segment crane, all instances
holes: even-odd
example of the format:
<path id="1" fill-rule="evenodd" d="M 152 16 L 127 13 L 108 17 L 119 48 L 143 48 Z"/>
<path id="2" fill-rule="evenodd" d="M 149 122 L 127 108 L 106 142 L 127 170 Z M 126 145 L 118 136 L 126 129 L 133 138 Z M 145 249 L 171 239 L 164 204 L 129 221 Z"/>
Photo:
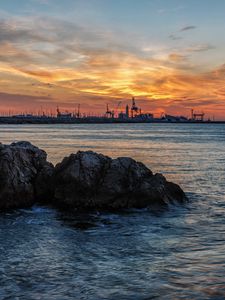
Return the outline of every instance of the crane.
<path id="1" fill-rule="evenodd" d="M 114 118 L 114 111 L 109 109 L 109 105 L 107 103 L 106 112 L 106 116 L 109 118 Z"/>
<path id="2" fill-rule="evenodd" d="M 119 101 L 117 105 L 116 109 L 115 113 L 116 111 L 116 115 L 118 118 L 118 111 L 122 103 L 122 101 Z"/>
<path id="3" fill-rule="evenodd" d="M 135 99 L 136 98 L 132 97 L 132 102 L 131 111 L 132 119 L 134 117 L 134 113 L 136 113 L 137 114 L 139 110 L 139 109 L 136 105 Z"/>
<path id="4" fill-rule="evenodd" d="M 77 117 L 80 118 L 80 104 L 78 104 L 78 108 Z"/>

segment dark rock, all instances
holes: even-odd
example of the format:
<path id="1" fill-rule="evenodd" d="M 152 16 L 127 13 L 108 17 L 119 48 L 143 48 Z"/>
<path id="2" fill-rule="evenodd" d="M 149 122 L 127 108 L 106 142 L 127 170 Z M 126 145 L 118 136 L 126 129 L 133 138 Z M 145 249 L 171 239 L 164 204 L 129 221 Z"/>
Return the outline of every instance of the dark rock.
<path id="1" fill-rule="evenodd" d="M 54 196 L 55 200 L 58 205 L 67 207 L 88 208 L 94 207 L 96 205 L 95 201 L 97 197 L 99 187 L 100 187 L 111 162 L 110 158 L 100 154 L 95 153 L 91 151 L 85 152 L 79 152 L 76 154 L 72 154 L 68 157 L 64 158 L 62 162 L 56 165 L 54 172 L 53 179 L 55 190 Z"/>
<path id="2" fill-rule="evenodd" d="M 56 165 L 53 176 L 54 188 L 54 199 L 56 205 L 66 209 L 81 209 L 88 210 L 95 209 L 110 210 L 126 208 L 142 208 L 154 204 L 166 205 L 175 201 L 181 202 L 186 200 L 186 196 L 179 186 L 166 180 L 164 176 L 160 174 L 153 174 L 145 165 L 130 158 L 122 157 L 116 159 L 112 159 L 104 155 L 95 153 L 91 151 L 79 152 L 76 154 L 72 154 L 68 157 L 64 158 L 62 162 Z"/>
<path id="3" fill-rule="evenodd" d="M 42 196 L 45 197 L 49 195 L 49 182 L 50 176 L 53 171 L 53 165 L 46 161 L 47 157 L 46 152 L 34 146 L 28 142 L 19 142 L 8 145 L 0 144 L 0 210 L 7 209 L 29 206 L 33 204 L 36 200 Z"/>
<path id="4" fill-rule="evenodd" d="M 182 202 L 186 199 L 185 194 L 178 185 L 169 182 L 160 174 L 153 174 L 145 165 L 130 158 L 123 157 L 115 159 L 90 151 L 73 154 L 66 158 L 54 168 L 52 164 L 47 161 L 47 153 L 28 142 L 20 142 L 9 145 L 4 145 L 0 144 L 0 210 L 30 206 L 37 202 L 41 202 L 45 204 L 52 204 L 67 210 L 115 210 L 125 208 L 142 208 L 155 204 L 166 205 L 174 201 Z"/>

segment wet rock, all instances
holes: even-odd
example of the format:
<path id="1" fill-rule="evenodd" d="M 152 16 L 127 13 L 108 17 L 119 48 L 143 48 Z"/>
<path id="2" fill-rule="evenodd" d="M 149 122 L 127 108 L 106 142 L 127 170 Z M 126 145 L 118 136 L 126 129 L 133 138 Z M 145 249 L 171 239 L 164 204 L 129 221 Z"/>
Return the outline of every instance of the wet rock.
<path id="1" fill-rule="evenodd" d="M 0 144 L 0 210 L 7 209 L 30 206 L 39 198 L 43 196 L 46 197 L 49 193 L 49 183 L 48 181 L 53 171 L 53 165 L 47 162 L 47 156 L 46 152 L 34 146 L 28 142 L 19 142 L 8 145 Z"/>
<path id="2" fill-rule="evenodd" d="M 185 194 L 179 186 L 166 180 L 164 176 L 160 174 L 153 174 L 145 165 L 130 158 L 122 157 L 116 159 L 112 159 L 104 155 L 95 153 L 91 151 L 83 152 L 79 152 L 76 154 L 72 154 L 68 157 L 64 158 L 62 162 L 56 165 L 53 175 L 54 191 L 54 200 L 56 205 L 64 209 L 89 210 L 95 209 L 104 210 L 113 210 L 125 208 L 143 208 L 155 204 L 165 205 L 175 201 L 181 202 L 186 200 Z"/>

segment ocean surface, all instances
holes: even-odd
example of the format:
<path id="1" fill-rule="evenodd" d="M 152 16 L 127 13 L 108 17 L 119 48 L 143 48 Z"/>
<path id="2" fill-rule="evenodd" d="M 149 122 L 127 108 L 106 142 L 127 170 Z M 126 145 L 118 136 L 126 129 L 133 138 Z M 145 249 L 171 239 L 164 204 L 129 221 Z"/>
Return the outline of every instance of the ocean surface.
<path id="1" fill-rule="evenodd" d="M 0 142 L 5 143 L 22 140 L 30 141 L 48 152 L 48 159 L 55 164 L 71 153 L 80 150 L 93 150 L 113 157 L 122 156 L 130 156 L 145 163 L 153 172 L 162 172 L 168 179 L 180 184 L 190 198 L 186 205 L 174 205 L 163 211 L 134 210 L 118 213 L 101 213 L 70 215 L 61 213 L 46 207 L 35 207 L 0 214 L 0 299 L 31 300 L 36 299 L 47 300 L 88 299 L 93 300 L 110 299 L 115 300 L 131 299 L 135 300 L 164 299 L 172 300 L 183 299 L 225 299 L 225 125 L 199 124 L 102 124 L 94 125 L 0 125 Z"/>

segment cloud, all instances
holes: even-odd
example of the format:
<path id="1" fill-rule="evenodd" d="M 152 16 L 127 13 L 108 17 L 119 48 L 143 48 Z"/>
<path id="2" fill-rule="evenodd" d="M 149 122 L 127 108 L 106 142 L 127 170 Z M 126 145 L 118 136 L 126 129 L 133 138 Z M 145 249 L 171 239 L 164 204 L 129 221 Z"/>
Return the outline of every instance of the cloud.
<path id="1" fill-rule="evenodd" d="M 34 0 L 32 1 L 40 4 L 42 4 L 46 5 L 50 4 L 50 0 Z"/>
<path id="2" fill-rule="evenodd" d="M 142 52 L 137 45 L 132 43 L 132 38 L 128 35 L 125 37 L 113 32 L 101 30 L 103 29 L 92 28 L 53 18 L 38 17 L 32 18 L 18 18 L 4 19 L 0 21 L 0 49 L 1 61 L 7 62 L 17 66 L 22 65 L 31 66 L 31 68 L 40 67 L 55 66 L 63 68 L 76 68 L 86 62 L 90 57 L 99 56 L 107 54 L 113 60 L 114 53 L 123 52 L 138 54 Z M 10 49 L 10 55 L 4 49 Z"/>
<path id="3" fill-rule="evenodd" d="M 173 62 L 184 62 L 186 60 L 186 56 L 184 55 L 182 55 L 178 53 L 171 53 L 169 56 L 169 60 Z"/>
<path id="4" fill-rule="evenodd" d="M 215 49 L 215 46 L 208 44 L 196 44 L 198 45 L 194 45 L 186 49 L 187 52 L 203 52 Z"/>
<path id="5" fill-rule="evenodd" d="M 33 24 L 29 24 L 30 22 L 20 20 L 12 19 L 7 20 L 3 19 L 1 20 L 0 21 L 0 42 L 6 42 L 23 43 L 31 41 L 40 42 L 48 42 L 49 40 L 46 36 L 41 34 L 38 30 L 34 30 L 31 26 Z"/>
<path id="6" fill-rule="evenodd" d="M 170 36 L 169 34 L 169 38 L 172 40 L 176 41 L 177 40 L 181 40 L 182 38 L 182 37 L 174 35 L 175 34 L 171 34 Z"/>
<path id="7" fill-rule="evenodd" d="M 186 7 L 182 6 L 176 6 L 178 7 L 164 8 L 159 9 L 156 11 L 160 14 L 172 13 L 176 13 L 184 9 Z"/>
<path id="8" fill-rule="evenodd" d="M 183 32 L 196 29 L 198 27 L 191 25 L 187 26 L 186 26 L 182 28 L 178 31 L 178 33 L 181 32 Z M 173 33 L 174 34 L 170 34 L 169 37 L 170 39 L 175 41 L 183 39 L 182 37 L 178 35 Z"/>
<path id="9" fill-rule="evenodd" d="M 187 26 L 186 26 L 180 29 L 180 32 L 182 32 L 196 29 L 198 27 L 191 25 Z"/>
<path id="10" fill-rule="evenodd" d="M 210 76 L 213 75 L 213 77 L 219 79 L 223 79 L 221 80 L 225 79 L 225 63 L 223 64 L 216 69 L 209 73 Z"/>

